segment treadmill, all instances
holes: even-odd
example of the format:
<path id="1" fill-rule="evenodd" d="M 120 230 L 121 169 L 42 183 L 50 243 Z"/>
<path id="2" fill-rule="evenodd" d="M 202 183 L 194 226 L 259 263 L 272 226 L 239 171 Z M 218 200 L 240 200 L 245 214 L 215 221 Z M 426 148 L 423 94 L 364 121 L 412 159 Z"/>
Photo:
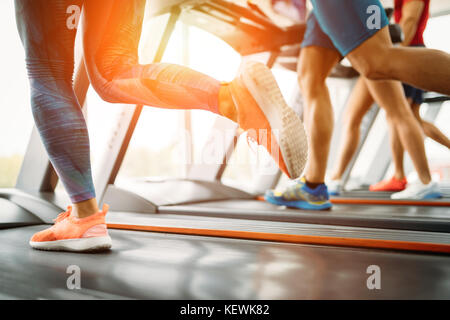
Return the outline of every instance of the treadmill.
<path id="1" fill-rule="evenodd" d="M 418 207 L 419 202 L 410 203 L 400 207 L 389 205 L 390 203 L 375 207 L 362 204 L 347 203 L 337 204 L 331 212 L 322 213 L 285 209 L 259 201 L 261 192 L 276 186 L 280 176 L 279 172 L 272 175 L 267 175 L 257 180 L 258 190 L 250 192 L 224 185 L 221 180 L 226 164 L 197 169 L 192 167 L 187 179 L 171 179 L 162 181 L 140 180 L 124 188 L 113 184 L 121 160 L 116 158 L 113 171 L 105 188 L 104 201 L 110 204 L 113 211 L 130 211 L 134 212 L 163 213 L 209 217 L 243 218 L 251 220 L 310 223 L 362 227 L 375 227 L 407 230 L 448 232 L 450 214 L 446 207 L 448 205 L 445 199 L 433 207 Z M 288 40 L 274 53 L 271 41 L 263 50 L 268 53 L 266 62 L 269 66 L 278 65 L 291 70 L 296 70 L 296 62 L 299 52 L 299 41 L 292 43 Z M 237 6 L 231 17 L 220 16 L 221 23 L 227 24 L 241 16 L 249 18 L 257 16 L 252 25 L 260 23 L 259 29 L 273 23 L 258 12 L 253 11 Z M 358 75 L 353 69 L 341 66 L 334 70 L 332 76 L 336 78 L 353 78 Z M 195 25 L 199 25 L 193 17 L 199 18 L 196 7 L 190 7 L 192 11 L 188 10 L 182 14 L 185 20 Z M 253 54 L 262 49 L 263 42 L 255 49 L 243 49 L 242 55 L 247 57 L 249 52 Z M 401 41 L 401 36 L 394 24 L 391 28 L 394 41 Z M 291 30 L 303 30 L 300 26 L 290 28 L 286 31 L 281 31 L 272 26 L 268 29 L 290 34 Z M 212 11 L 204 8 L 209 2 L 204 2 L 198 9 L 202 13 Z M 117 141 L 121 150 L 126 149 L 127 141 Z M 229 30 L 219 24 L 213 33 L 220 37 L 216 30 Z M 234 147 L 232 136 L 229 140 L 230 148 Z M 223 124 L 218 120 L 217 128 L 223 128 Z M 210 26 L 213 20 L 202 19 L 200 21 L 207 21 Z M 234 22 L 230 25 L 243 26 Z M 230 155 L 223 153 L 224 159 Z M 213 7 L 217 9 L 218 4 L 216 2 Z M 250 40 L 241 42 L 251 44 Z M 373 123 L 375 114 L 371 113 Z M 208 19 L 214 19 L 213 13 Z M 171 190 L 178 190 L 174 194 Z M 109 167 L 106 162 L 104 167 Z M 235 39 L 234 43 L 240 42 Z M 366 130 L 370 129 L 371 123 Z"/>
<path id="2" fill-rule="evenodd" d="M 192 173 L 191 180 L 143 181 L 127 189 L 116 187 L 114 181 L 143 106 L 129 106 L 130 113 L 123 116 L 128 125 L 119 129 L 110 148 L 109 158 L 96 182 L 100 201 L 112 205 L 107 220 L 113 242 L 112 251 L 94 255 L 35 251 L 26 243 L 33 233 L 43 229 L 68 203 L 67 197 L 55 191 L 57 177 L 47 158 L 36 131 L 32 135 L 15 189 L 0 189 L 0 236 L 2 247 L 0 254 L 0 298 L 80 299 L 345 299 L 450 299 L 450 256 L 449 213 L 447 208 L 433 208 L 378 206 L 337 205 L 332 211 L 320 213 L 287 209 L 259 201 L 256 194 L 224 185 L 219 181 L 224 167 L 207 168 L 208 179 L 199 179 L 198 170 Z M 176 20 L 186 15 L 187 22 L 200 12 L 219 24 L 225 23 L 243 32 L 236 20 L 219 19 L 207 8 L 211 7 L 234 16 L 245 15 L 248 19 L 257 14 L 250 9 L 221 1 L 173 1 L 166 8 L 164 1 L 160 12 L 167 12 L 165 27 L 155 55 L 155 62 L 161 58 Z M 83 273 L 81 290 L 69 290 L 66 286 L 68 266 L 79 266 Z M 367 288 L 368 268 L 374 265 L 382 269 L 382 291 Z M 83 105 L 88 83 L 84 70 L 79 68 L 74 87 Z M 267 185 L 276 184 L 279 174 L 262 181 Z M 270 22 L 260 14 L 252 23 L 262 21 Z M 273 63 L 279 52 L 275 51 L 268 56 Z M 177 194 L 170 194 L 176 184 Z"/>

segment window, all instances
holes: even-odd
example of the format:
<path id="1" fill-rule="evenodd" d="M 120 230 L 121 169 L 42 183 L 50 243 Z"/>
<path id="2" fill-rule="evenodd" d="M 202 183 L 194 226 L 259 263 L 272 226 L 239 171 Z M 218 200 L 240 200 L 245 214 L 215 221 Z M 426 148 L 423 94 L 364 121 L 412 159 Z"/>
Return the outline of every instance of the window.
<path id="1" fill-rule="evenodd" d="M 139 178 L 147 178 L 158 179 L 170 177 L 186 177 L 190 164 L 203 164 L 203 149 L 209 134 L 213 128 L 217 115 L 206 111 L 198 110 L 176 110 L 155 108 L 144 106 L 143 110 L 128 149 L 117 180 L 118 184 Z M 170 63 L 182 64 L 222 81 L 231 81 L 237 72 L 241 59 L 238 53 L 221 40 L 203 30 L 185 25 L 178 21 L 162 61 Z M 182 156 L 187 153 L 186 148 L 191 150 L 189 157 Z M 141 55 L 146 55 L 144 50 Z"/>
<path id="2" fill-rule="evenodd" d="M 14 5 L 14 1 L 0 1 L 0 28 L 2 31 L 2 50 L 0 62 L 0 69 L 2 73 L 0 80 L 1 93 L 0 98 L 0 187 L 13 187 L 16 181 L 27 145 L 31 132 L 33 124 L 30 102 L 30 96 L 29 87 L 25 65 L 24 51 L 16 28 Z"/>

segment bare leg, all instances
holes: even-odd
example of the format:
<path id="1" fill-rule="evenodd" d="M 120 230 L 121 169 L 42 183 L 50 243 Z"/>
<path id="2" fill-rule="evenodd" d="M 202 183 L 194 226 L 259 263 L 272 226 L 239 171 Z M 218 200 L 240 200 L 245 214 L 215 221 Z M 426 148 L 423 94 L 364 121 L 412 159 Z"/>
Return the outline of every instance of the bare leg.
<path id="1" fill-rule="evenodd" d="M 419 122 L 421 125 L 426 136 L 430 137 L 432 139 L 442 145 L 448 148 L 450 148 L 450 139 L 443 133 L 433 124 L 427 121 L 423 120 L 420 116 L 419 109 L 420 111 L 420 105 L 418 104 L 412 103 L 411 107 L 416 118 Z"/>
<path id="2" fill-rule="evenodd" d="M 400 82 L 396 81 L 373 81 L 366 79 L 366 83 L 371 93 L 375 100 L 386 112 L 387 119 L 397 131 L 400 139 L 401 143 L 409 153 L 419 177 L 423 184 L 427 184 L 431 181 L 431 177 L 425 152 L 424 143 L 424 138 L 422 130 L 419 124 L 415 118 L 407 101 L 402 87 Z"/>
<path id="3" fill-rule="evenodd" d="M 445 94 L 450 94 L 450 55 L 444 52 L 438 50 L 423 48 L 401 47 L 393 47 L 389 34 L 388 27 L 385 27 L 354 50 L 347 55 L 352 64 L 361 74 L 370 79 L 375 80 L 398 80 L 426 90 L 439 92 Z"/>
<path id="4" fill-rule="evenodd" d="M 94 197 L 93 199 L 88 200 L 81 202 L 80 202 L 73 204 L 73 213 L 79 218 L 84 218 L 96 213 L 99 211 L 97 201 Z"/>
<path id="5" fill-rule="evenodd" d="M 388 121 L 389 128 L 390 134 L 390 144 L 393 161 L 395 170 L 394 177 L 398 180 L 402 180 L 405 176 L 403 160 L 404 160 L 404 149 L 402 144 L 400 140 L 400 137 L 395 125 L 392 121 Z"/>
<path id="6" fill-rule="evenodd" d="M 339 61 L 340 56 L 337 51 L 313 46 L 302 49 L 299 62 L 298 69 L 299 83 L 306 102 L 304 118 L 309 141 L 310 151 L 305 173 L 305 176 L 308 182 L 317 183 L 323 183 L 324 181 L 331 138 L 333 127 L 333 111 L 328 90 L 325 81 L 333 66 Z"/>
<path id="7" fill-rule="evenodd" d="M 345 111 L 345 121 L 343 129 L 343 138 L 339 153 L 338 161 L 332 176 L 332 180 L 338 180 L 342 177 L 358 146 L 360 133 L 360 126 L 363 118 L 374 102 L 374 101 L 365 83 L 365 80 L 361 77 L 357 81 L 349 99 L 347 108 Z"/>

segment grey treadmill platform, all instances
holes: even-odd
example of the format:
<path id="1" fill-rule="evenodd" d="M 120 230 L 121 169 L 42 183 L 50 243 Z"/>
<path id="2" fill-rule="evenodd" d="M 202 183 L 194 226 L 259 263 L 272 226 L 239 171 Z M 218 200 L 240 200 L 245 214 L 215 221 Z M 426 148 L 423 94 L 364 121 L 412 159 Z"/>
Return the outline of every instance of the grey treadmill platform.
<path id="1" fill-rule="evenodd" d="M 191 203 L 196 203 L 205 201 L 235 199 L 253 199 L 255 196 L 238 189 L 227 186 L 215 181 L 208 181 L 177 179 L 170 179 L 158 181 L 142 179 L 131 183 L 126 183 L 120 186 L 108 185 L 103 201 L 110 205 L 111 210 L 121 211 L 144 212 L 149 213 L 156 212 L 158 206 Z"/>
<path id="2" fill-rule="evenodd" d="M 312 237 L 316 240 L 325 238 L 338 240 L 347 239 L 358 240 L 378 240 L 390 242 L 412 242 L 418 245 L 424 244 L 433 246 L 437 245 L 446 247 L 443 252 L 449 252 L 450 242 L 450 233 L 404 230 L 382 229 L 330 225 L 322 224 L 309 224 L 294 222 L 286 222 L 223 218 L 188 215 L 183 216 L 171 214 L 142 214 L 126 212 L 111 212 L 106 216 L 106 221 L 110 228 L 153 231 L 157 228 L 160 232 L 179 233 L 186 234 L 186 232 L 201 232 L 193 234 L 202 235 L 206 232 L 213 231 L 214 236 L 223 237 L 242 238 L 249 240 L 256 240 L 252 238 L 246 238 L 247 233 L 265 235 L 265 239 L 275 239 L 279 236 L 292 236 L 297 239 Z M 327 245 L 340 246 L 335 241 L 327 243 Z M 345 246 L 352 246 L 348 242 Z M 308 242 L 316 244 L 318 242 Z"/>
<path id="3" fill-rule="evenodd" d="M 450 256 L 321 246 L 317 246 L 178 235 L 174 235 L 118 230 L 111 230 L 113 250 L 100 254 L 82 254 L 39 251 L 29 248 L 27 242 L 33 233 L 44 228 L 44 225 L 3 230 L 0 234 L 1 249 L 0 254 L 0 298 L 61 299 L 113 299 L 128 298 L 151 299 L 450 299 Z M 369 265 L 378 265 L 381 270 L 381 290 L 369 290 L 365 284 L 369 275 L 366 271 Z M 67 290 L 66 281 L 70 275 L 66 271 L 69 265 L 78 265 L 81 271 L 81 290 Z"/>
<path id="4" fill-rule="evenodd" d="M 273 205 L 264 201 L 250 200 L 228 200 L 226 201 L 214 201 L 191 204 L 167 206 L 161 206 L 157 209 L 160 213 L 216 217 L 257 220 L 304 223 L 359 227 L 380 228 L 442 232 L 450 232 L 450 209 L 446 207 L 391 206 L 335 205 L 331 211 L 312 211 L 291 209 Z"/>
<path id="5" fill-rule="evenodd" d="M 24 226 L 34 225 L 43 223 L 44 222 L 28 211 L 14 203 L 6 199 L 0 198 L 0 229 Z"/>
<path id="6" fill-rule="evenodd" d="M 341 195 L 335 196 L 330 197 L 333 198 L 339 199 L 343 198 L 347 198 L 368 199 L 384 199 L 388 200 L 392 199 L 389 197 L 395 192 L 374 192 L 367 190 L 355 190 L 351 191 L 345 191 L 340 194 Z M 428 200 L 437 203 L 444 202 L 448 203 L 450 201 L 450 197 L 446 196 L 445 194 L 443 198 L 438 199 Z M 411 200 L 409 201 L 413 201 L 415 200 Z"/>

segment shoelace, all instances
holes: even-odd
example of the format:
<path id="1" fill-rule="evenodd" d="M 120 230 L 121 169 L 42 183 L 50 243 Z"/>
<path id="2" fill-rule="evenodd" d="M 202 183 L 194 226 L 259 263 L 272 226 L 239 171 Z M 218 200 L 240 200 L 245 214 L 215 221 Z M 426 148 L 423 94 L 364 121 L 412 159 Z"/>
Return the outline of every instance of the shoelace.
<path id="1" fill-rule="evenodd" d="M 67 218 L 71 213 L 72 208 L 69 206 L 66 212 L 61 213 L 53 220 L 56 224 L 57 223 Z"/>
<path id="2" fill-rule="evenodd" d="M 257 140 L 252 137 L 250 137 L 247 133 L 246 138 L 247 144 L 251 151 L 255 154 L 257 153 L 257 144 L 258 146 Z"/>

